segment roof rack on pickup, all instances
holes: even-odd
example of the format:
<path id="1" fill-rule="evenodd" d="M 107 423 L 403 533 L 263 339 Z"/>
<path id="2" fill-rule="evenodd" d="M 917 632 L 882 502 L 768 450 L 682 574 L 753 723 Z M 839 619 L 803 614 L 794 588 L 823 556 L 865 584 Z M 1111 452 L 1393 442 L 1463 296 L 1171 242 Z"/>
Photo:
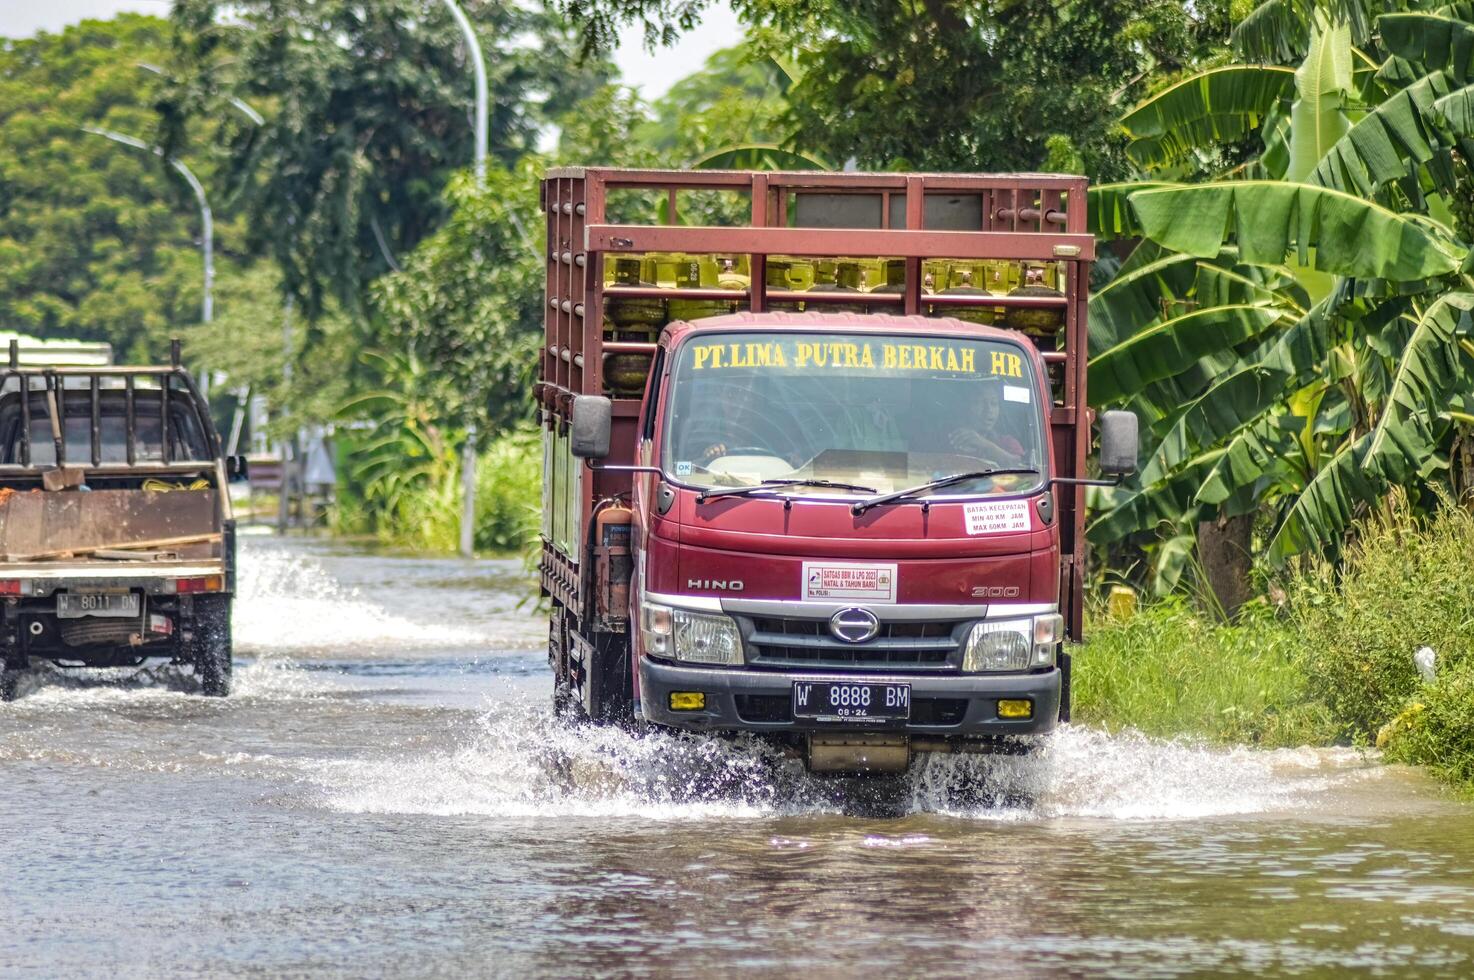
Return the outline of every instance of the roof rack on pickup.
<path id="1" fill-rule="evenodd" d="M 9 395 L 13 378 L 20 411 L 19 463 L 0 463 L 0 475 L 38 475 L 51 468 L 84 463 L 71 458 L 67 451 L 66 417 L 68 397 L 88 400 L 90 420 L 90 472 L 127 475 L 182 475 L 215 468 L 216 460 L 181 460 L 173 458 L 171 406 L 171 391 L 186 395 L 216 456 L 218 439 L 207 415 L 198 408 L 206 403 L 187 370 L 182 366 L 179 340 L 172 341 L 169 365 L 135 366 L 21 367 L 18 340 L 10 340 L 7 365 L 0 371 L 0 396 Z M 126 462 L 102 462 L 102 390 L 104 379 L 121 379 L 125 412 Z M 138 451 L 139 381 L 156 383 L 157 387 L 147 389 L 152 396 L 156 391 L 161 436 L 159 460 L 140 460 Z M 50 425 L 54 464 L 36 464 L 31 435 L 34 400 L 40 399 Z M 68 385 L 68 379 L 86 379 L 84 384 Z"/>

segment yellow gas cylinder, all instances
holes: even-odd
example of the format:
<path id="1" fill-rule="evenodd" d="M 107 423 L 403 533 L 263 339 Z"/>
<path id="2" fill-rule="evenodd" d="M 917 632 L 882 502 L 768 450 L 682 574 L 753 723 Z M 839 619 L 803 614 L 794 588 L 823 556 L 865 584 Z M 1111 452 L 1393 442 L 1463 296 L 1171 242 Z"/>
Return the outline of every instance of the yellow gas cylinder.
<path id="1" fill-rule="evenodd" d="M 1034 335 L 1053 335 L 1064 322 L 1064 309 L 1060 307 L 1013 307 L 1008 310 L 1006 322 L 1009 327 Z M 1034 297 L 1062 297 L 1063 293 L 1045 283 L 1045 266 L 1032 264 L 1023 267 L 1024 284 L 1010 291 L 1009 296 Z"/>

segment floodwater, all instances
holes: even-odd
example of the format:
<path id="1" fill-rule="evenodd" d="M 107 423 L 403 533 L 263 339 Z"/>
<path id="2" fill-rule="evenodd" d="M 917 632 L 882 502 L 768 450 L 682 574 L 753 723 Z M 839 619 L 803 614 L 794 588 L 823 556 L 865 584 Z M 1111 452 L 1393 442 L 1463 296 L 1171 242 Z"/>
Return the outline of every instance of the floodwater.
<path id="1" fill-rule="evenodd" d="M 1423 776 L 1346 750 L 1228 751 L 1066 728 L 1035 758 L 933 759 L 899 787 L 818 780 L 757 744 L 571 728 L 551 718 L 540 621 L 522 601 L 528 581 L 517 562 L 428 560 L 365 554 L 328 544 L 243 540 L 236 694 L 224 701 L 200 699 L 170 670 L 43 675 L 0 715 L 0 973 L 5 976 L 436 975 L 1050 975 L 1331 974 L 1474 975 L 1474 808 L 1450 800 Z"/>

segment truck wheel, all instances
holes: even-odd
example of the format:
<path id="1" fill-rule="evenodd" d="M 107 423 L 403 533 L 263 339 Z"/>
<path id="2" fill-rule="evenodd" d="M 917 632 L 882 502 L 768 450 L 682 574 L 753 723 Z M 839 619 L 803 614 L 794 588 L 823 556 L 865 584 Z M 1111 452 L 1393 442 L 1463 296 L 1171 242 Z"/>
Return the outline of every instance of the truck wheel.
<path id="1" fill-rule="evenodd" d="M 22 671 L 19 666 L 8 662 L 0 662 L 0 702 L 9 702 L 15 700 L 18 695 L 18 682 Z"/>
<path id="2" fill-rule="evenodd" d="M 208 697 L 225 697 L 230 693 L 232 672 L 231 597 L 222 595 L 197 596 L 195 603 L 194 663 L 202 694 Z"/>

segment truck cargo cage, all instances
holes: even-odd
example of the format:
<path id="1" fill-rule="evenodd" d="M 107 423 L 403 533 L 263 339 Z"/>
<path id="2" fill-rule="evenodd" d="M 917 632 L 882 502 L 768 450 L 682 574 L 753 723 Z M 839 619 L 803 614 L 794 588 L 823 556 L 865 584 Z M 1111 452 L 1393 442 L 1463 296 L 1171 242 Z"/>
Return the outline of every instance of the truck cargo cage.
<path id="1" fill-rule="evenodd" d="M 612 459 L 632 460 L 642 396 L 664 323 L 727 312 L 795 309 L 944 316 L 1016 329 L 1042 352 L 1054 401 L 1048 415 L 1059 477 L 1084 477 L 1090 438 L 1084 391 L 1087 356 L 1085 320 L 1089 265 L 1095 255 L 1095 240 L 1087 231 L 1087 180 L 1081 176 L 1043 174 L 934 174 L 636 170 L 574 167 L 551 169 L 541 187 L 541 204 L 547 220 L 545 331 L 536 396 L 549 442 L 542 572 L 544 589 L 570 609 L 579 609 L 580 523 L 596 502 L 629 491 L 629 475 L 559 462 L 575 396 L 610 395 L 614 422 Z M 1082 570 L 1084 491 L 1059 489 L 1063 595 L 1078 594 Z M 810 261 L 880 263 L 881 270 L 859 286 L 795 281 L 794 269 Z M 997 292 L 977 282 L 978 271 L 1014 266 L 1018 276 Z M 683 256 L 689 268 L 667 273 L 658 263 Z M 1046 281 L 1033 290 L 1025 273 L 1037 267 Z M 1079 635 L 1080 609 L 1071 608 L 1071 632 Z M 953 283 L 954 269 L 971 272 Z M 935 281 L 945 266 L 949 282 Z M 701 223 L 683 224 L 694 212 Z"/>
<path id="2" fill-rule="evenodd" d="M 13 401 L 18 402 L 19 429 L 9 441 L 17 448 L 18 460 L 0 459 L 0 476 L 39 476 L 48 470 L 80 465 L 93 473 L 124 476 L 189 474 L 214 469 L 218 437 L 208 417 L 198 408 L 206 403 L 189 374 L 181 365 L 179 341 L 171 342 L 171 364 L 162 366 L 21 366 L 17 340 L 10 340 L 7 364 L 0 372 L 0 413 Z M 183 401 L 207 450 L 205 458 L 179 458 L 176 448 L 180 433 L 175 431 L 176 392 L 189 396 Z M 115 415 L 104 411 L 103 403 L 121 398 L 123 405 L 123 459 L 104 459 L 104 418 Z M 67 419 L 85 414 L 88 449 L 80 459 L 70 452 Z M 158 421 L 158 450 L 156 460 L 140 439 L 140 425 L 150 415 Z M 38 453 L 32 430 L 38 413 L 49 426 L 48 453 Z M 82 412 L 68 409 L 78 398 L 86 404 Z"/>

